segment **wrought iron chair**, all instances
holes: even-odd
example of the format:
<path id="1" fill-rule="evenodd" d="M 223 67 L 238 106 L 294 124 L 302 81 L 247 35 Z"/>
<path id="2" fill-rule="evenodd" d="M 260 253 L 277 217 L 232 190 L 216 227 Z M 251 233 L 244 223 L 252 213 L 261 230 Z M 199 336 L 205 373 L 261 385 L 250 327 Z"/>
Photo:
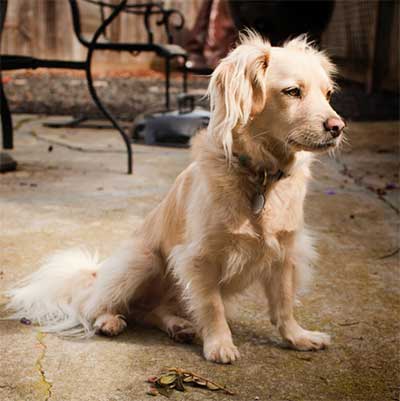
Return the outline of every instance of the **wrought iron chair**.
<path id="1" fill-rule="evenodd" d="M 140 4 L 131 4 L 126 0 L 122 0 L 118 5 L 96 0 L 83 0 L 101 7 L 102 17 L 102 22 L 90 39 L 86 38 L 82 33 L 79 8 L 77 0 L 69 0 L 72 15 L 74 31 L 80 43 L 87 48 L 86 61 L 68 61 L 40 59 L 26 56 L 1 55 L 0 70 L 12 70 L 24 68 L 34 69 L 39 67 L 73 69 L 85 71 L 89 91 L 95 103 L 107 119 L 111 122 L 113 127 L 119 132 L 125 143 L 128 157 L 128 174 L 132 173 L 133 158 L 130 139 L 126 132 L 113 115 L 101 101 L 94 86 L 91 68 L 94 51 L 103 50 L 138 52 L 152 52 L 165 59 L 165 106 L 168 111 L 170 107 L 170 76 L 171 72 L 170 63 L 173 58 L 181 57 L 186 64 L 187 56 L 186 51 L 179 46 L 172 44 L 171 28 L 180 29 L 184 26 L 184 18 L 180 12 L 176 10 L 164 8 L 162 2 L 151 2 Z M 106 41 L 99 41 L 100 37 L 105 35 L 106 29 L 122 11 L 131 14 L 142 15 L 147 35 L 147 43 L 126 43 Z M 13 149 L 13 141 L 12 120 L 6 97 L 0 79 L 0 95 L 3 136 L 3 149 Z M 167 44 L 154 43 L 154 36 L 150 21 L 151 15 L 158 15 L 157 25 L 164 27 L 168 40 Z M 2 30 L 7 7 L 7 0 L 0 0 L 1 8 L 0 34 Z M 187 71 L 183 70 L 183 91 L 186 92 L 187 86 Z M 104 19 L 104 8 L 109 8 L 112 13 Z M 174 14 L 178 15 L 179 21 L 173 25 L 172 18 Z"/>

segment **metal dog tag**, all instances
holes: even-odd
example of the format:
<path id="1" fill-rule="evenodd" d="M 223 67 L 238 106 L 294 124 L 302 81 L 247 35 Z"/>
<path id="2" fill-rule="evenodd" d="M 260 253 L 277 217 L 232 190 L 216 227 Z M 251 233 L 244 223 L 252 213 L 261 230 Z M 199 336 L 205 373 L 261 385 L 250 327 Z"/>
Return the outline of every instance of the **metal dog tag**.
<path id="1" fill-rule="evenodd" d="M 258 193 L 253 197 L 252 204 L 252 209 L 254 214 L 258 214 L 261 213 L 264 208 L 265 204 L 265 197 L 262 193 Z"/>

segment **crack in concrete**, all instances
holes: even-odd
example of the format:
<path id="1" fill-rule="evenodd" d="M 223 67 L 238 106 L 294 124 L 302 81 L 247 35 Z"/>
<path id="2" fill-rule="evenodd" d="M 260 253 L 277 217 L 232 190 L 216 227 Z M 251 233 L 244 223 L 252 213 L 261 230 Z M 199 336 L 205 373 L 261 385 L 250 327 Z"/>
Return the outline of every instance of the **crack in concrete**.
<path id="1" fill-rule="evenodd" d="M 346 163 L 342 162 L 338 160 L 335 160 L 336 162 L 341 168 L 339 171 L 342 175 L 349 178 L 358 186 L 366 190 L 375 194 L 377 198 L 387 205 L 388 206 L 398 215 L 400 214 L 400 210 L 383 196 L 370 189 L 367 185 L 364 184 L 362 178 L 358 178 L 353 176 L 350 171 Z"/>
<path id="2" fill-rule="evenodd" d="M 9 384 L 0 384 L 0 389 L 5 388 L 7 388 L 11 390 L 15 390 L 16 388 L 17 387 Z"/>
<path id="3" fill-rule="evenodd" d="M 400 214 L 400 210 L 389 201 L 387 199 L 380 195 L 377 195 L 379 199 L 385 203 L 387 205 L 393 210 L 395 211 L 395 213 L 399 215 Z"/>
<path id="4" fill-rule="evenodd" d="M 13 127 L 13 131 L 15 132 L 21 128 L 21 127 L 27 123 L 40 119 L 41 118 L 36 116 L 34 117 L 29 117 L 23 118 L 16 123 Z"/>
<path id="5" fill-rule="evenodd" d="M 79 146 L 72 145 L 59 141 L 51 139 L 41 137 L 36 131 L 32 130 L 30 130 L 27 134 L 40 141 L 59 146 L 72 150 L 81 152 L 86 153 L 103 153 L 110 154 L 114 153 L 117 154 L 121 154 L 125 153 L 125 150 L 107 149 L 94 149 L 86 148 Z"/>
<path id="6" fill-rule="evenodd" d="M 48 381 L 46 377 L 46 373 L 43 366 L 43 361 L 46 355 L 47 346 L 44 342 L 45 334 L 42 332 L 38 331 L 36 338 L 39 346 L 41 349 L 39 356 L 36 361 L 35 367 L 38 372 L 40 377 L 37 386 L 40 392 L 43 392 L 44 396 L 44 401 L 49 401 L 52 394 L 51 392 L 52 388 L 52 383 Z"/>

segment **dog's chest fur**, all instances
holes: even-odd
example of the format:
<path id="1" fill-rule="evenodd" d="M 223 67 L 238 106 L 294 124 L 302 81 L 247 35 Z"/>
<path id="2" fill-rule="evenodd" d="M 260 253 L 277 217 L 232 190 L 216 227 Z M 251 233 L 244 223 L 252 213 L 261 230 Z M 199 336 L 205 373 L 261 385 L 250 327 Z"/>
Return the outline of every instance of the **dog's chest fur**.
<path id="1" fill-rule="evenodd" d="M 264 210 L 260 216 L 251 215 L 247 218 L 243 218 L 236 226 L 232 226 L 229 230 L 229 245 L 225 247 L 222 257 L 223 261 L 221 281 L 236 291 L 242 289 L 269 272 L 272 264 L 280 260 L 287 251 L 286 247 L 290 246 L 287 238 L 303 228 L 303 206 L 306 189 L 306 181 L 297 175 L 285 179 L 278 183 L 268 195 Z"/>

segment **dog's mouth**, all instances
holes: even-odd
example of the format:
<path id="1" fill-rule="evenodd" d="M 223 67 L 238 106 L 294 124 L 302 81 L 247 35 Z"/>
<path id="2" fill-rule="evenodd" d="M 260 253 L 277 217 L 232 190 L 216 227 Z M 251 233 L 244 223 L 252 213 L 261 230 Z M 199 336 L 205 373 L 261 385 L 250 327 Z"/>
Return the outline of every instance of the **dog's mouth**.
<path id="1" fill-rule="evenodd" d="M 310 143 L 310 142 L 306 144 L 300 142 L 293 139 L 290 139 L 288 143 L 297 150 L 309 151 L 313 152 L 324 151 L 333 148 L 337 146 L 338 142 L 337 138 L 333 138 L 323 142 L 316 142 Z"/>

